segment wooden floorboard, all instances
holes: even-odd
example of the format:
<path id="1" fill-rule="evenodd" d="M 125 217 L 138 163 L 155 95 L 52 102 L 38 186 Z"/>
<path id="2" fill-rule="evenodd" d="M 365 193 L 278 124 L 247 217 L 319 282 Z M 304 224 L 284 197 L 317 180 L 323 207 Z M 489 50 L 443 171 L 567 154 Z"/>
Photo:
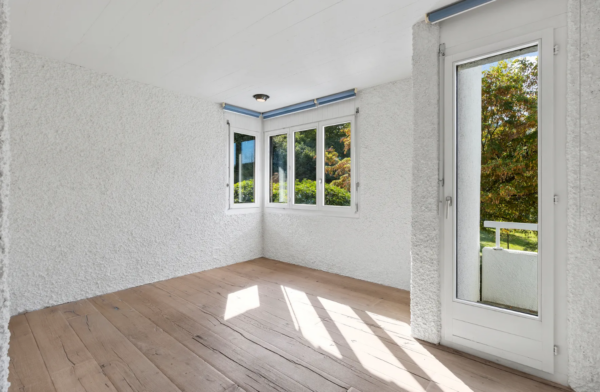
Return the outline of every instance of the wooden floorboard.
<path id="1" fill-rule="evenodd" d="M 418 341 L 410 336 L 409 292 L 311 269 L 262 258 L 250 261 L 20 315 L 11 319 L 10 370 L 11 392 L 24 391 L 58 392 L 65 391 L 109 392 L 246 391 L 391 392 L 395 391 L 446 392 L 532 392 L 558 391 L 567 389 L 491 362 L 446 348 Z"/>

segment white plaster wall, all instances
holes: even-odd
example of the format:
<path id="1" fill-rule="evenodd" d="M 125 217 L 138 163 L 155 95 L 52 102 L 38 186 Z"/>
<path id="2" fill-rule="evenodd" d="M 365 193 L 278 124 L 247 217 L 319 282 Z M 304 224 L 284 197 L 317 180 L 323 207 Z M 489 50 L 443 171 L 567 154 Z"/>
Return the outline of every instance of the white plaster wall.
<path id="1" fill-rule="evenodd" d="M 482 300 L 521 308 L 534 311 L 538 311 L 538 253 L 532 252 L 504 249 L 495 249 L 485 246 L 482 251 Z"/>
<path id="2" fill-rule="evenodd" d="M 360 110 L 357 119 L 360 182 L 359 195 L 359 219 L 287 214 L 267 211 L 264 216 L 264 248 L 266 257 L 404 289 L 409 289 L 410 263 L 411 199 L 412 103 L 411 80 L 407 79 L 360 91 L 355 103 Z M 331 104 L 322 108 L 328 110 L 336 110 Z M 276 125 L 267 125 L 265 129 L 277 129 Z M 317 111 L 309 111 L 309 116 Z"/>
<path id="3" fill-rule="evenodd" d="M 261 214 L 226 215 L 226 176 L 227 132 L 220 106 L 139 83 L 121 79 L 17 50 L 12 50 L 13 80 L 11 87 L 12 156 L 13 200 L 10 213 L 12 242 L 10 284 L 13 314 L 101 294 L 262 256 L 262 235 Z"/>
<path id="4" fill-rule="evenodd" d="M 8 326 L 10 315 L 10 304 L 8 278 L 8 250 L 9 243 L 7 214 L 8 210 L 8 197 L 10 177 L 9 167 L 10 157 L 8 121 L 8 99 L 10 76 L 10 46 L 8 0 L 0 0 L 0 392 L 7 392 L 9 387 L 8 376 L 9 366 L 8 349 L 10 337 Z"/>
<path id="5" fill-rule="evenodd" d="M 600 82 L 600 2 L 596 0 L 570 0 L 568 24 L 568 98 L 567 127 L 568 131 L 567 146 L 569 196 L 568 205 L 568 275 L 569 383 L 576 392 L 600 391 L 600 341 L 598 337 L 600 326 L 600 202 L 598 196 L 600 188 Z"/>
<path id="6" fill-rule="evenodd" d="M 457 220 L 457 298 L 470 301 L 479 301 L 480 297 L 480 228 L 481 140 L 481 106 L 482 72 L 481 65 L 467 69 L 462 69 L 458 72 L 457 83 L 457 134 L 458 139 L 457 164 L 456 214 Z"/>
<path id="7" fill-rule="evenodd" d="M 412 203 L 411 296 L 411 332 L 414 337 L 438 344 L 441 337 L 441 288 L 439 254 L 440 235 L 439 230 L 438 197 L 439 91 L 438 51 L 439 47 L 439 26 L 422 22 L 413 26 L 413 103 L 414 107 L 413 128 L 413 149 L 411 158 L 413 163 L 412 184 Z"/>

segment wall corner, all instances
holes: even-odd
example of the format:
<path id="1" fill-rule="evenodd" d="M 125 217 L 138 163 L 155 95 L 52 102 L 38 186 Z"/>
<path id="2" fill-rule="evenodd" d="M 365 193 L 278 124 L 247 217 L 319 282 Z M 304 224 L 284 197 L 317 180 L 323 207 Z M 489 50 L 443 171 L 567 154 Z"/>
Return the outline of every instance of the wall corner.
<path id="1" fill-rule="evenodd" d="M 10 338 L 10 333 L 8 329 L 8 325 L 10 318 L 10 306 L 8 282 L 8 222 L 7 218 L 10 175 L 9 168 L 10 155 L 9 144 L 8 117 L 8 97 L 10 77 L 10 44 L 8 0 L 0 0 L 0 392 L 7 392 L 9 387 L 8 376 L 9 366 L 8 349 Z"/>
<path id="2" fill-rule="evenodd" d="M 433 343 L 439 343 L 441 339 L 441 286 L 440 253 L 440 233 L 438 212 L 439 109 L 440 89 L 438 53 L 440 41 L 440 30 L 438 25 L 432 25 L 421 21 L 413 26 L 413 53 L 412 58 L 413 80 L 413 102 L 414 106 L 412 196 L 411 299 L 411 330 L 414 337 Z"/>

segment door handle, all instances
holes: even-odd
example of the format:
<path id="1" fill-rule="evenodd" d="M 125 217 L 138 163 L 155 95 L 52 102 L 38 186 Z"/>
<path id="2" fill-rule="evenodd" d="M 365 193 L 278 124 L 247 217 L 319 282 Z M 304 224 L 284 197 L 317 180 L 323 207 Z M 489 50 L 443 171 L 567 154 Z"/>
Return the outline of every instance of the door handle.
<path id="1" fill-rule="evenodd" d="M 452 207 L 452 198 L 451 196 L 447 196 L 446 199 L 446 218 L 447 220 L 449 216 L 449 212 L 451 205 Z"/>

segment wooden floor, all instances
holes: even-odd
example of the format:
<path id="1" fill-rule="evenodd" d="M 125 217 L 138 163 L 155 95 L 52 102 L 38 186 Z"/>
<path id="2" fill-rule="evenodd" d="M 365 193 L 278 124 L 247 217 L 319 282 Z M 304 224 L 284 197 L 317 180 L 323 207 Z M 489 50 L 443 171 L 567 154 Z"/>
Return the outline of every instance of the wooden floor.
<path id="1" fill-rule="evenodd" d="M 10 391 L 80 391 L 84 392 L 131 391 L 163 392 L 186 391 L 297 391 L 338 392 L 353 390 L 365 392 L 396 391 L 559 391 L 560 387 L 536 381 L 533 377 L 451 350 L 417 341 L 410 336 L 409 292 L 266 259 L 252 261 L 160 282 L 13 317 L 10 324 Z"/>

